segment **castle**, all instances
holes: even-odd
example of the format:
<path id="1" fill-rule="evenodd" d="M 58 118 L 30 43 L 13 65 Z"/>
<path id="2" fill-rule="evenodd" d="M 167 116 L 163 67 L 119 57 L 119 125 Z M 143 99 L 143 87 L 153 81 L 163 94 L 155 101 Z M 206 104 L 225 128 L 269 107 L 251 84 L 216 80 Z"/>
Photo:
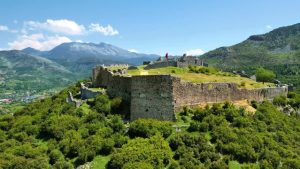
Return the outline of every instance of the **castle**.
<path id="1" fill-rule="evenodd" d="M 110 97 L 116 97 L 120 96 L 130 107 L 130 120 L 134 120 L 140 118 L 150 118 L 173 121 L 175 120 L 175 112 L 186 106 L 197 106 L 206 103 L 218 103 L 226 101 L 252 100 L 261 101 L 265 99 L 271 99 L 279 95 L 286 95 L 288 91 L 287 86 L 279 87 L 274 87 L 251 89 L 241 88 L 240 89 L 236 83 L 196 83 L 185 81 L 177 77 L 170 75 L 141 75 L 131 76 L 126 73 L 126 69 L 112 71 L 103 66 L 99 66 L 93 69 L 92 78 L 93 87 L 101 87 L 106 89 L 106 91 Z M 159 62 L 156 66 L 162 66 Z M 189 65 L 185 61 L 184 64 Z"/>
<path id="2" fill-rule="evenodd" d="M 176 58 L 178 57 L 169 58 L 165 58 L 161 57 L 156 61 L 147 61 L 143 63 L 148 66 L 145 67 L 146 71 L 148 69 L 160 68 L 169 66 L 180 67 L 186 67 L 190 65 L 197 66 L 208 66 L 204 61 L 204 60 L 197 57 L 191 56 L 187 56 L 185 53 L 182 57 Z"/>

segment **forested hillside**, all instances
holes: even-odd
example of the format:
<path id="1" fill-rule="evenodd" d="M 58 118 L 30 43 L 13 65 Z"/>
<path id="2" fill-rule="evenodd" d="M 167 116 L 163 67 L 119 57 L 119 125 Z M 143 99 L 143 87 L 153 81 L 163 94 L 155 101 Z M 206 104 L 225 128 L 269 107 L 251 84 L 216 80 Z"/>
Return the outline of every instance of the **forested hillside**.
<path id="1" fill-rule="evenodd" d="M 239 70 L 243 70 L 250 74 L 254 74 L 255 69 L 259 67 L 263 67 L 272 70 L 277 73 L 277 78 L 284 83 L 289 83 L 293 84 L 297 87 L 297 91 L 300 92 L 300 81 L 299 77 L 300 73 L 300 24 L 296 24 L 290 26 L 282 27 L 274 30 L 268 33 L 260 35 L 255 35 L 251 36 L 246 40 L 238 44 L 228 47 L 224 47 L 218 48 L 207 53 L 201 56 L 210 65 L 215 66 L 228 71 Z"/>
<path id="2" fill-rule="evenodd" d="M 260 103 L 252 102 L 252 106 L 258 110 L 254 113 L 248 112 L 229 103 L 217 104 L 200 109 L 191 109 L 185 108 L 182 112 L 178 112 L 176 122 L 169 122 L 141 119 L 128 123 L 124 123 L 123 119 L 126 115 L 122 111 L 122 98 L 109 98 L 105 95 L 98 95 L 95 99 L 91 99 L 78 108 L 71 104 L 65 102 L 69 90 L 75 95 L 79 90 L 79 84 L 62 91 L 57 95 L 30 104 L 23 109 L 13 114 L 0 115 L 0 168 L 30 169 L 35 168 L 74 168 L 84 164 L 93 168 L 129 169 L 136 168 L 148 169 L 155 168 L 183 169 L 220 168 L 300 168 L 300 118 L 296 111 L 288 113 L 280 112 L 277 106 L 283 107 L 287 106 L 296 110 L 300 109 L 300 96 L 294 93 L 290 93 L 287 98 L 282 96 L 275 99 L 273 104 L 267 101 Z"/>

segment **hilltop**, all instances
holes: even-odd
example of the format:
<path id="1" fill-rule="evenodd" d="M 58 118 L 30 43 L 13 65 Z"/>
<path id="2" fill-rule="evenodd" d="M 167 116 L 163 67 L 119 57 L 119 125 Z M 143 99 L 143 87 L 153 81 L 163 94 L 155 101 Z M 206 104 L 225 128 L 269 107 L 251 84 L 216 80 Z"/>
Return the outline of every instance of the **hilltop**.
<path id="1" fill-rule="evenodd" d="M 80 166 L 95 169 L 122 169 L 141 168 L 145 169 L 158 168 L 176 169 L 181 168 L 189 168 L 193 169 L 206 168 L 212 169 L 219 168 L 279 168 L 299 168 L 299 142 L 300 121 L 297 113 L 285 113 L 278 110 L 281 106 L 287 105 L 299 110 L 300 96 L 291 93 L 288 98 L 284 97 L 277 97 L 274 101 L 274 105 L 267 101 L 261 103 L 253 102 L 252 106 L 257 110 L 251 113 L 228 102 L 194 109 L 186 108 L 176 113 L 176 121 L 172 122 L 160 121 L 152 119 L 139 119 L 131 122 L 123 121 L 124 115 L 122 106 L 124 102 L 117 97 L 111 99 L 106 95 L 99 95 L 78 107 L 65 101 L 70 91 L 78 100 L 79 84 L 65 89 L 58 94 L 30 104 L 23 109 L 12 114 L 0 115 L 0 168 L 74 168 Z"/>
<path id="2" fill-rule="evenodd" d="M 221 47 L 206 53 L 201 56 L 209 65 L 217 67 L 227 71 L 240 70 L 244 70 L 249 73 L 253 73 L 256 68 L 261 66 L 274 71 L 278 74 L 277 78 L 284 83 L 291 83 L 299 87 L 300 85 L 299 75 L 300 73 L 300 24 L 296 24 L 289 26 L 283 27 L 276 29 L 268 33 L 260 35 L 255 35 L 251 36 L 246 40 L 242 42 L 232 46 L 226 47 Z"/>

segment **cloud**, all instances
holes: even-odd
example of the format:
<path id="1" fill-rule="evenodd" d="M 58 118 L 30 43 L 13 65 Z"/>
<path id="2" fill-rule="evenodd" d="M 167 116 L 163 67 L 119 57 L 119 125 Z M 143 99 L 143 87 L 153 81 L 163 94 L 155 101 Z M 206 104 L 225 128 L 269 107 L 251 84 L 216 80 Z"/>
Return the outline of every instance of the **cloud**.
<path id="1" fill-rule="evenodd" d="M 130 49 L 128 51 L 133 53 L 137 53 L 139 52 L 135 49 Z"/>
<path id="2" fill-rule="evenodd" d="M 89 26 L 89 31 L 92 32 L 97 32 L 101 33 L 106 36 L 112 36 L 117 35 L 119 34 L 118 30 L 114 29 L 111 25 L 107 25 L 106 27 L 99 24 L 91 23 Z"/>
<path id="3" fill-rule="evenodd" d="M 25 24 L 24 24 L 27 30 L 44 30 L 49 31 L 55 33 L 61 33 L 71 35 L 79 35 L 84 33 L 85 31 L 85 27 L 82 25 L 78 24 L 74 21 L 63 19 L 57 20 L 47 19 L 46 22 L 42 22 L 30 21 L 25 22 Z"/>
<path id="4" fill-rule="evenodd" d="M 17 31 L 19 30 L 9 29 L 9 27 L 4 25 L 0 25 L 0 32 L 3 31 L 4 32 L 17 33 L 19 32 Z"/>
<path id="5" fill-rule="evenodd" d="M 9 28 L 8 27 L 4 25 L 0 25 L 0 31 L 9 31 Z"/>
<path id="6" fill-rule="evenodd" d="M 205 53 L 202 49 L 193 49 L 185 52 L 187 53 L 185 54 L 195 56 L 197 55 L 201 55 Z"/>
<path id="7" fill-rule="evenodd" d="M 266 29 L 272 29 L 274 28 L 270 25 L 266 25 Z"/>
<path id="8" fill-rule="evenodd" d="M 38 33 L 40 34 L 23 35 L 17 38 L 18 39 L 10 43 L 8 43 L 10 49 L 15 49 L 20 50 L 25 48 L 30 47 L 40 50 L 44 51 L 45 50 L 50 50 L 56 46 L 63 43 L 67 42 L 71 42 L 72 41 L 68 38 L 63 36 L 43 36 L 45 35 Z"/>

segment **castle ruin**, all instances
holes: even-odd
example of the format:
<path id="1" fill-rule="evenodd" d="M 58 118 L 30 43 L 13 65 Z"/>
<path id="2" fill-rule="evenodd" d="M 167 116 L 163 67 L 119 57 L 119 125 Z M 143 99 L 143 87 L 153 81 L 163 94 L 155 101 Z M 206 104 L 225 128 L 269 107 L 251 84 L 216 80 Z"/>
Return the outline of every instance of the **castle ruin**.
<path id="1" fill-rule="evenodd" d="M 140 118 L 149 118 L 173 121 L 175 120 L 175 112 L 181 109 L 185 106 L 196 106 L 208 103 L 218 103 L 228 101 L 253 100 L 258 101 L 262 101 L 265 99 L 272 99 L 276 96 L 281 95 L 286 95 L 288 91 L 287 86 L 279 87 L 273 87 L 253 89 L 239 88 L 236 83 L 195 83 L 184 81 L 177 77 L 170 75 L 143 75 L 131 76 L 126 74 L 126 70 L 112 71 L 105 67 L 100 66 L 93 69 L 92 79 L 94 87 L 102 87 L 106 89 L 106 91 L 110 97 L 116 97 L 120 96 L 130 107 L 130 120 L 134 120 Z"/>
<path id="2" fill-rule="evenodd" d="M 160 68 L 169 66 L 178 67 L 188 67 L 189 65 L 196 66 L 207 66 L 209 65 L 205 63 L 204 60 L 194 56 L 187 56 L 185 53 L 183 56 L 178 58 L 176 57 L 170 58 L 166 58 L 160 57 L 157 61 L 145 62 L 143 63 L 146 65 L 145 70 L 149 69 Z"/>

